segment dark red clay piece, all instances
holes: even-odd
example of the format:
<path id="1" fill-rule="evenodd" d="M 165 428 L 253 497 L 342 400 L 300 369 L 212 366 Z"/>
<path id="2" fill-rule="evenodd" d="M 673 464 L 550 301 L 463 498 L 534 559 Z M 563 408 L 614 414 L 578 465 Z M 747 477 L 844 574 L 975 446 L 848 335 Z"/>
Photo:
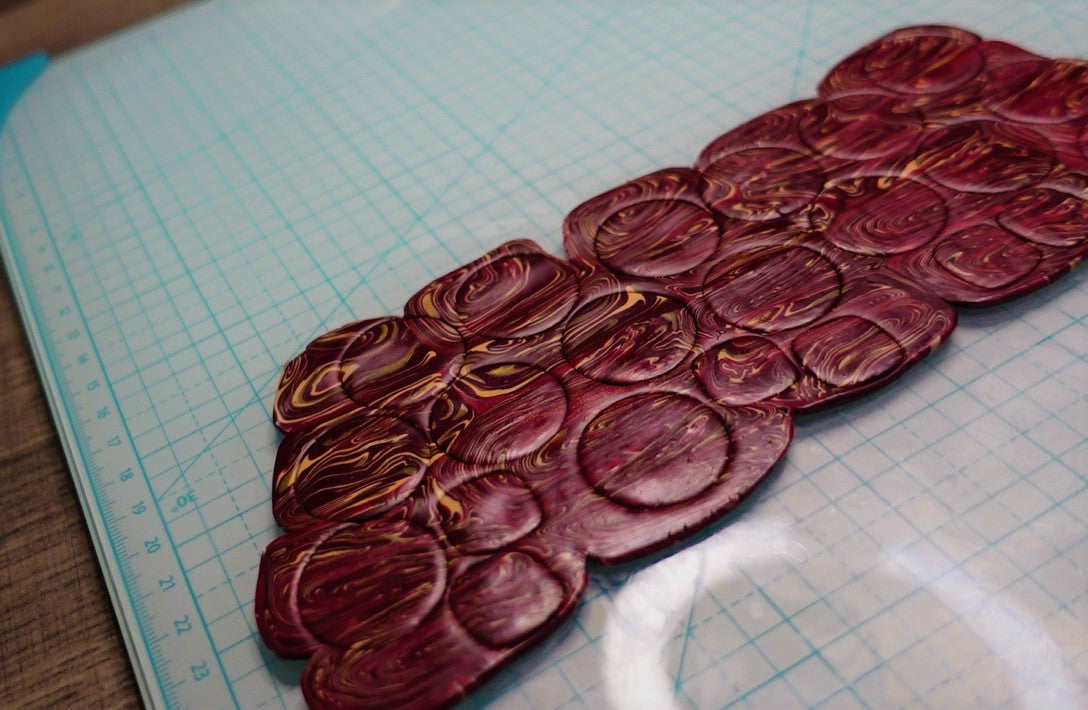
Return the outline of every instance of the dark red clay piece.
<path id="1" fill-rule="evenodd" d="M 315 707 L 422 707 L 450 705 L 570 616 L 586 584 L 586 563 L 627 561 L 686 538 L 734 508 L 771 471 L 791 440 L 791 412 L 858 395 L 886 384 L 938 345 L 956 325 L 952 304 L 984 307 L 1052 283 L 1088 254 L 1088 63 L 1048 59 L 950 27 L 917 27 L 894 31 L 843 60 L 820 85 L 819 97 L 777 108 L 712 141 L 692 168 L 669 168 L 626 183 L 575 208 L 564 224 L 568 262 L 546 254 L 530 241 L 511 242 L 423 288 L 407 305 L 403 316 L 356 322 L 319 338 L 287 366 L 275 403 L 275 423 L 286 434 L 276 463 L 273 507 L 285 532 L 262 558 L 255 610 L 261 635 L 282 656 L 311 657 L 302 680 L 305 697 Z"/>

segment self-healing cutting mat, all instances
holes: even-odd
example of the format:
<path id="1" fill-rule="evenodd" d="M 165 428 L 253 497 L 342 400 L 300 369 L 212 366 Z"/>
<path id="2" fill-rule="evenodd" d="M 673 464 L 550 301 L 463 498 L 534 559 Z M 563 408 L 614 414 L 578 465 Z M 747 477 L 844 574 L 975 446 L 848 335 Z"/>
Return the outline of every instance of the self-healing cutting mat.
<path id="1" fill-rule="evenodd" d="M 809 94 L 834 62 L 892 27 L 945 21 L 1052 56 L 1082 56 L 1088 12 L 1077 5 L 997 7 L 939 3 L 910 9 L 867 3 L 855 6 L 620 6 L 200 5 L 54 63 L 17 106 L 0 141 L 4 253 L 145 695 L 153 704 L 172 707 L 297 706 L 299 665 L 275 660 L 254 636 L 253 599 L 259 554 L 277 533 L 268 500 L 277 436 L 269 412 L 280 367 L 316 335 L 358 317 L 394 312 L 418 286 L 513 237 L 530 237 L 557 254 L 563 215 L 591 195 L 661 166 L 687 163 L 709 139 L 776 105 Z M 880 394 L 798 421 L 798 436 L 780 469 L 734 522 L 659 562 L 597 574 L 573 620 L 468 701 L 506 707 L 723 705 L 808 706 L 1082 705 L 1088 663 L 1087 528 L 1088 296 L 1078 271 L 1053 286 L 1002 307 L 965 316 L 944 347 Z"/>

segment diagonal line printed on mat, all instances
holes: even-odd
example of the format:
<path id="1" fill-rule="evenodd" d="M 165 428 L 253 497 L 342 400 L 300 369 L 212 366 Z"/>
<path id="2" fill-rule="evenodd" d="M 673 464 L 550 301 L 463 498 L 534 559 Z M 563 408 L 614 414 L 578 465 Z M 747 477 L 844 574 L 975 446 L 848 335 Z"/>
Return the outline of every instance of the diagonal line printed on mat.
<path id="1" fill-rule="evenodd" d="M 354 319 L 395 313 L 418 286 L 512 237 L 530 237 L 559 254 L 561 218 L 585 198 L 652 169 L 690 162 L 710 138 L 771 107 L 808 94 L 836 60 L 889 28 L 922 22 L 951 22 L 1049 54 L 1082 55 L 1088 8 L 1076 2 L 1017 6 L 935 2 L 862 2 L 832 7 L 806 2 L 623 6 L 457 4 L 200 4 L 57 61 L 19 105 L 0 141 L 0 206 L 5 216 L 4 258 L 21 292 L 43 369 L 59 373 L 52 407 L 76 423 L 68 447 L 120 612 L 152 701 L 169 707 L 297 707 L 297 667 L 268 657 L 254 635 L 252 598 L 258 554 L 277 532 L 267 501 L 277 437 L 269 421 L 270 400 L 282 364 L 318 333 Z M 665 626 L 651 656 L 620 658 L 637 677 L 664 673 L 664 698 L 681 706 L 989 706 L 1037 700 L 1075 708 L 1077 683 L 1087 672 L 1088 441 L 1076 422 L 1088 419 L 1088 300 L 1083 269 L 1040 293 L 988 312 L 967 315 L 949 343 L 885 393 L 799 421 L 797 440 L 776 477 L 732 524 L 656 563 L 599 573 L 573 623 L 483 689 L 468 705 L 552 708 L 622 704 L 624 666 L 608 650 L 654 608 Z M 989 651 L 1029 621 L 1056 650 L 1053 673 L 1026 673 L 1023 653 Z M 84 351 L 101 353 L 99 381 L 129 432 L 113 447 L 77 362 Z M 713 552 L 763 525 L 782 538 L 785 552 L 725 561 Z M 654 601 L 655 577 L 675 569 L 692 575 L 682 596 Z M 117 479 L 134 461 L 147 472 L 141 490 Z M 151 539 L 168 548 L 169 560 L 146 553 Z M 57 299 L 70 292 L 72 316 Z"/>

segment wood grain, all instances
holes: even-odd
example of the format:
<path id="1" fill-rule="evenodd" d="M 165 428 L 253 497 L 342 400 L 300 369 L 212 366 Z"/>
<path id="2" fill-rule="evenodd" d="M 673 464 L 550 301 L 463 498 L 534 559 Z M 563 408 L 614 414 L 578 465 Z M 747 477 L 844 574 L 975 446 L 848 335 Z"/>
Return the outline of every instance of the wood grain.
<path id="1" fill-rule="evenodd" d="M 73 483 L 52 422 L 7 279 L 0 274 L 0 384 L 6 400 L 0 411 L 0 708 L 140 707 L 138 691 Z M 185 0 L 84 0 L 76 4 L 65 0 L 5 0 L 0 3 L 0 65 L 40 49 L 56 54 L 179 4 Z"/>
<path id="2" fill-rule="evenodd" d="M 45 51 L 54 56 L 186 2 L 186 0 L 103 0 L 6 0 L 0 3 L 0 66 L 36 51 Z"/>
<path id="3" fill-rule="evenodd" d="M 67 707 L 139 707 L 139 698 L 129 663 L 72 481 L 55 432 L 6 277 L 0 278 L 0 360 L 6 401 L 0 421 L 0 655 L 0 707 L 44 708 Z"/>

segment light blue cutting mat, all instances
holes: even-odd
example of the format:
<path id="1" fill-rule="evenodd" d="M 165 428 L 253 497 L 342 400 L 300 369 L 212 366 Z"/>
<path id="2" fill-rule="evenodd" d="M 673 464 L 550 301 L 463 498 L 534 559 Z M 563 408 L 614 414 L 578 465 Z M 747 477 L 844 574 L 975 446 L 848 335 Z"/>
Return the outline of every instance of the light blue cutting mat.
<path id="1" fill-rule="evenodd" d="M 585 198 L 649 170 L 690 161 L 711 137 L 769 108 L 807 94 L 836 59 L 896 25 L 949 21 L 1050 54 L 1088 55 L 1088 5 L 1069 3 L 866 2 L 846 4 L 618 4 L 210 3 L 192 7 L 56 61 L 19 104 L 0 140 L 3 258 L 11 276 L 145 698 L 157 708 L 296 707 L 298 665 L 271 660 L 254 636 L 252 599 L 259 554 L 276 533 L 269 506 L 269 479 L 277 438 L 268 416 L 279 368 L 313 336 L 350 319 L 394 312 L 424 282 L 513 236 L 529 236 L 558 252 L 562 216 Z M 473 698 L 500 707 L 796 707 L 1088 707 L 1088 274 L 1084 268 L 1049 289 L 1005 307 L 967 315 L 947 346 L 895 385 L 867 399 L 800 422 L 797 439 L 779 473 L 733 526 L 645 569 L 599 577 L 574 621 Z"/>

